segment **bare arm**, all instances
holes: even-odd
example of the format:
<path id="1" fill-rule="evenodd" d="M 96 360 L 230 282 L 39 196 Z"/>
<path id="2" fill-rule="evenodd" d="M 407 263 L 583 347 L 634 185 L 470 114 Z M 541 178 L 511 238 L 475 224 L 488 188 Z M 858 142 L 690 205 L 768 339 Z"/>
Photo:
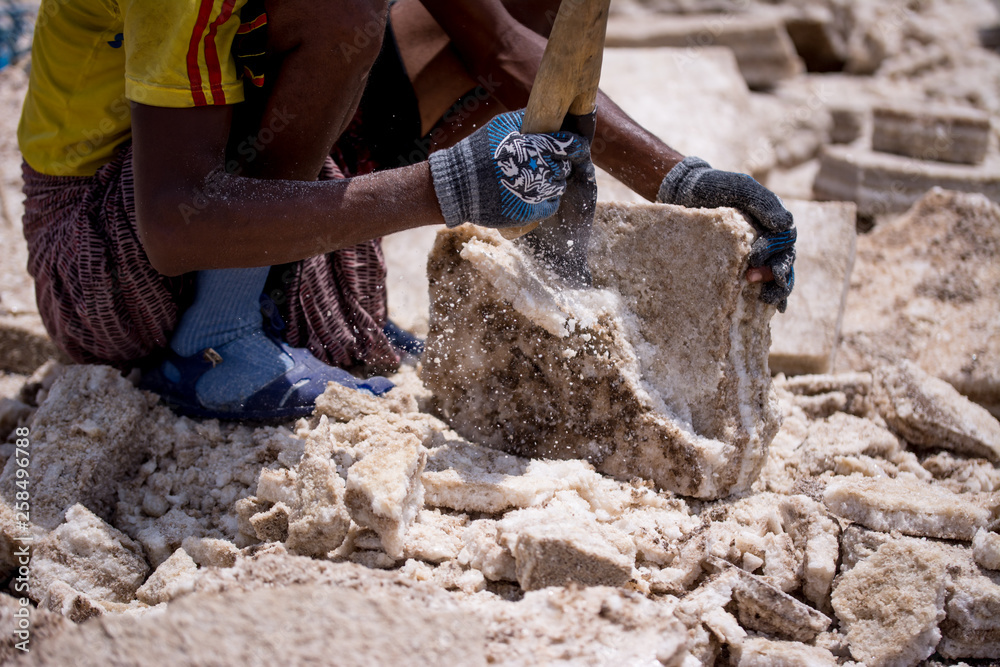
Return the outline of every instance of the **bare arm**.
<path id="1" fill-rule="evenodd" d="M 152 266 L 167 276 L 196 270 L 274 265 L 318 255 L 390 233 L 429 224 L 443 223 L 427 163 L 344 180 L 316 182 L 254 179 L 225 172 L 227 138 L 232 120 L 232 109 L 228 106 L 172 109 L 134 104 L 132 119 L 137 227 Z"/>
<path id="2" fill-rule="evenodd" d="M 548 18 L 554 14 L 559 2 L 547 0 L 538 3 L 510 0 L 420 0 L 447 35 L 467 66 L 476 77 L 492 77 L 497 83 L 494 95 L 509 109 L 525 107 L 545 46 L 545 35 L 550 25 Z M 593 149 L 594 162 L 650 201 L 654 201 L 665 174 L 684 157 L 638 124 L 604 94 L 598 95 L 598 127 Z M 504 6 L 509 5 L 517 18 Z"/>

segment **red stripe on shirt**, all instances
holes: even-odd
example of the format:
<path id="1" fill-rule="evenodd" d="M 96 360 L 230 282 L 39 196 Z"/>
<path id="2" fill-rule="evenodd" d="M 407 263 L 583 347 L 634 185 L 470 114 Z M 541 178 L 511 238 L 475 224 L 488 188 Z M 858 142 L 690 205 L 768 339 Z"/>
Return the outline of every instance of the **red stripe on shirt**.
<path id="1" fill-rule="evenodd" d="M 202 81 L 198 53 L 202 35 L 209 21 L 215 0 L 201 0 L 199 11 L 189 45 L 186 59 L 191 93 L 195 106 L 203 106 L 208 103 L 202 90 Z"/>
<path id="2" fill-rule="evenodd" d="M 214 104 L 226 104 L 226 99 L 222 84 L 222 73 L 215 41 L 218 27 L 226 22 L 231 16 L 236 0 L 224 0 L 222 8 L 217 18 L 212 23 L 204 39 L 205 45 L 205 55 L 211 91 Z"/>
<path id="3" fill-rule="evenodd" d="M 245 23 L 241 24 L 237 31 L 237 34 L 246 34 L 254 30 L 259 28 L 267 23 L 267 14 L 261 14 L 254 19 L 249 23 Z"/>
<path id="4" fill-rule="evenodd" d="M 243 68 L 244 77 L 250 79 L 252 83 L 255 87 L 262 87 L 264 83 L 265 79 L 264 75 L 256 76 L 249 67 L 245 66 Z"/>

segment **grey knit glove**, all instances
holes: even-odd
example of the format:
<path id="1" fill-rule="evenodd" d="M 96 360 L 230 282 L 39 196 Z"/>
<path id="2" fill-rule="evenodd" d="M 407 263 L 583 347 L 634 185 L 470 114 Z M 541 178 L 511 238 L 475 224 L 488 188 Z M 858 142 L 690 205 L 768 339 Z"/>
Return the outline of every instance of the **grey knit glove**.
<path id="1" fill-rule="evenodd" d="M 797 235 L 792 214 L 786 209 L 778 197 L 747 174 L 715 170 L 704 160 L 692 156 L 684 159 L 667 174 L 659 188 L 658 201 L 694 208 L 732 207 L 741 211 L 756 229 L 759 235 L 752 247 L 749 259 L 751 267 L 769 267 L 775 278 L 762 286 L 761 300 L 776 306 L 783 313 L 794 284 L 795 243 Z"/>
<path id="2" fill-rule="evenodd" d="M 581 136 L 567 132 L 539 134 L 521 134 L 520 129 L 523 118 L 523 110 L 499 115 L 474 133 L 451 148 L 433 153 L 429 159 L 434 187 L 447 227 L 453 227 L 468 222 L 495 228 L 517 226 L 551 216 L 558 210 L 561 196 L 566 188 L 566 181 L 575 164 L 584 165 L 590 161 L 589 142 Z"/>

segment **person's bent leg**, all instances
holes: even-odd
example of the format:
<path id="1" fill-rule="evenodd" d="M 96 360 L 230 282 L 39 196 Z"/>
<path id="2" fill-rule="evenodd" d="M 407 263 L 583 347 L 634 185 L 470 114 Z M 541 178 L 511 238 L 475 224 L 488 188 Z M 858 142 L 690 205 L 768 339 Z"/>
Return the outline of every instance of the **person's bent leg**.
<path id="1" fill-rule="evenodd" d="M 230 149 L 243 174 L 259 178 L 315 181 L 336 140 L 349 122 L 360 99 L 371 65 L 379 51 L 387 8 L 383 1 L 352 3 L 348 9 L 303 2 L 267 3 L 267 82 L 260 94 L 250 94 L 238 116 L 250 122 L 236 123 Z M 172 355 L 147 383 L 181 411 L 204 416 L 264 418 L 306 415 L 329 380 L 380 394 L 392 387 L 386 380 L 358 381 L 344 371 L 324 365 L 305 350 L 294 349 L 263 332 L 259 301 L 270 267 L 199 271 L 195 301 L 184 314 L 171 340 Z M 357 34 L 375 33 L 376 39 L 358 41 Z"/>
<path id="2" fill-rule="evenodd" d="M 227 411 L 236 411 L 257 391 L 289 371 L 294 365 L 291 358 L 263 333 L 259 297 L 270 267 L 214 270 L 198 272 L 195 301 L 184 313 L 170 343 L 171 349 L 182 358 L 201 354 L 218 365 L 203 375 L 196 384 L 197 397 L 205 407 Z M 167 360 L 163 371 L 171 381 L 180 382 L 181 374 L 176 365 Z"/>

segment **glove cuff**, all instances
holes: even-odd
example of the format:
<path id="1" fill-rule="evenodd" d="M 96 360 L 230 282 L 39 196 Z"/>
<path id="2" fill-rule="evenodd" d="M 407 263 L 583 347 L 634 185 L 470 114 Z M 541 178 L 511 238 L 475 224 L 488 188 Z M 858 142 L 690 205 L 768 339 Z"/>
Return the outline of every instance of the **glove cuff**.
<path id="1" fill-rule="evenodd" d="M 428 159 L 431 171 L 432 181 L 441 211 L 447 227 L 452 228 L 476 218 L 475 214 L 479 208 L 479 198 L 478 175 L 472 150 L 469 142 L 463 141 L 448 149 L 432 153 Z"/>
<path id="2" fill-rule="evenodd" d="M 685 158 L 673 167 L 664 178 L 658 192 L 657 199 L 659 203 L 686 205 L 692 188 L 697 179 L 690 178 L 694 173 L 712 167 L 704 160 L 693 155 Z"/>

